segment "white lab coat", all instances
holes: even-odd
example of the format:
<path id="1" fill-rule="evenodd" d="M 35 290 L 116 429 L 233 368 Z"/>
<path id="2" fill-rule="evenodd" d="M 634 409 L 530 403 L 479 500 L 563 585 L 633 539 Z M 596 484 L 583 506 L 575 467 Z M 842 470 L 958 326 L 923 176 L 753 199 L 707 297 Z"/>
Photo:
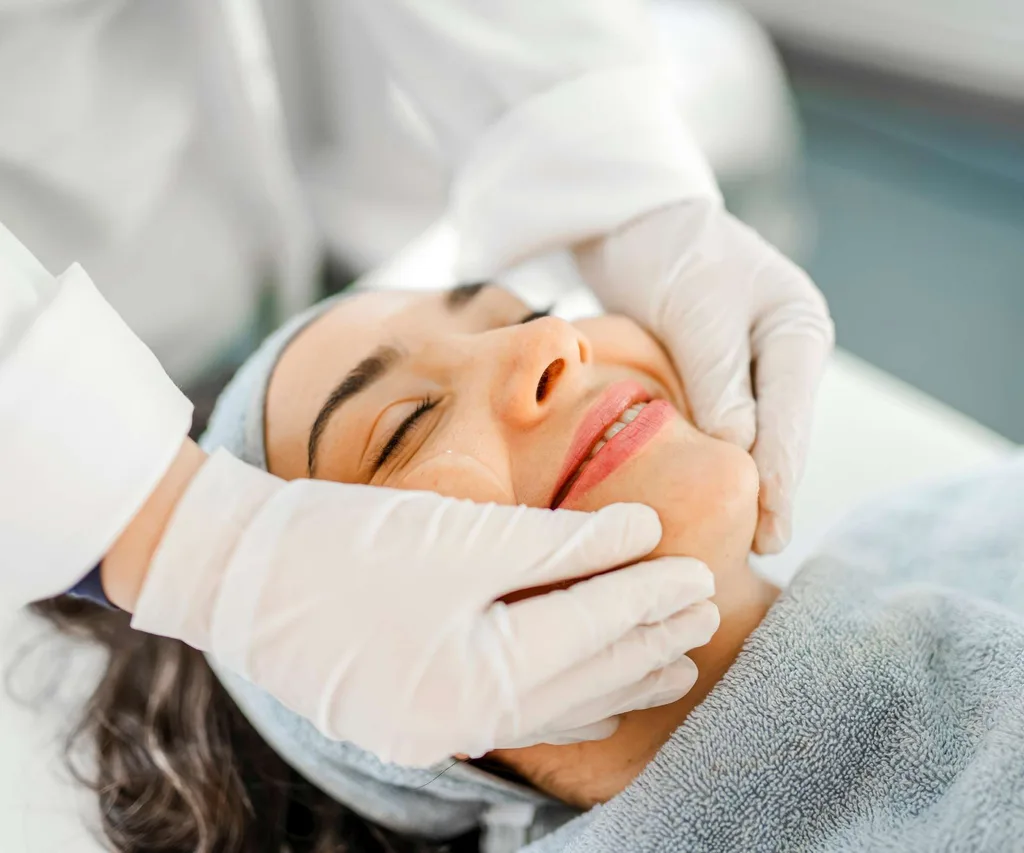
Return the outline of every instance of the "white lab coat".
<path id="1" fill-rule="evenodd" d="M 319 56 L 333 61 L 318 78 L 333 89 L 313 105 L 278 95 L 309 91 L 280 45 L 281 79 L 276 77 L 259 8 L 250 0 L 107 0 L 0 0 L 0 223 L 0 299 L 0 596 L 16 604 L 65 590 L 102 556 L 162 476 L 188 428 L 192 408 L 130 326 L 134 308 L 160 307 L 163 321 L 203 322 L 196 301 L 211 302 L 210 316 L 247 312 L 255 282 L 273 280 L 286 311 L 310 300 L 312 272 L 325 239 L 344 247 L 345 231 L 315 224 L 345 221 L 332 192 L 315 195 L 310 216 L 303 186 L 359 185 L 361 156 L 375 137 L 357 119 L 379 120 L 380 98 L 415 128 L 423 156 L 437 158 L 447 179 L 449 211 L 461 237 L 461 273 L 483 277 L 527 256 L 608 230 L 641 213 L 683 197 L 716 193 L 706 162 L 681 124 L 664 68 L 655 60 L 641 5 L 633 0 L 569 0 L 540 4 L 500 0 L 308 0 L 294 16 L 286 4 L 266 3 L 274 37 L 286 46 L 302 21 L 349 34 L 351 53 L 323 48 Z M 76 260 L 83 261 L 97 281 L 125 283 L 115 314 Z M 159 333 L 136 328 L 163 359 Z M 377 85 L 347 85 L 364 69 Z M 351 159 L 323 154 L 325 138 Z M 304 171 L 293 168 L 296 152 L 308 155 Z M 177 376 L 193 367 L 186 358 L 172 366 Z M 206 362 L 212 353 L 194 352 L 194 363 Z"/>

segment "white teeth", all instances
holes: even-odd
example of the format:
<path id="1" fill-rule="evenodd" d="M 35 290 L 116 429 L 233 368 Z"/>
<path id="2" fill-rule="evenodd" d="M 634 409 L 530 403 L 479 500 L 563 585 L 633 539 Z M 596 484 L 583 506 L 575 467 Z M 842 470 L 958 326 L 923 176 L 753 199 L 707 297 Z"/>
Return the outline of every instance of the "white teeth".
<path id="1" fill-rule="evenodd" d="M 606 431 L 603 436 L 594 446 L 586 458 L 585 462 L 594 457 L 601 448 L 619 432 L 635 419 L 647 404 L 645 403 L 637 403 L 625 411 Z"/>
<path id="2" fill-rule="evenodd" d="M 633 405 L 620 415 L 619 419 L 608 428 L 601 439 L 593 446 L 588 455 L 579 466 L 562 489 L 562 495 L 579 478 L 580 474 L 589 462 L 605 445 L 612 438 L 634 420 L 648 403 L 641 402 Z"/>
<path id="3" fill-rule="evenodd" d="M 615 423 L 610 426 L 604 435 L 604 440 L 609 440 L 616 434 L 635 419 L 647 404 L 645 403 L 637 403 L 632 406 L 623 412 Z"/>

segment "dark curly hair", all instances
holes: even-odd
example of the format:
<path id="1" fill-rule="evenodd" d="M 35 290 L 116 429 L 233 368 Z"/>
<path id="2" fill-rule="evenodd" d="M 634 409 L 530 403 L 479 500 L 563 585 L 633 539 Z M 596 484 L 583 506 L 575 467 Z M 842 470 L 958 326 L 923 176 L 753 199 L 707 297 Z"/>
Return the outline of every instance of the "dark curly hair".
<path id="1" fill-rule="evenodd" d="M 257 734 L 221 686 L 201 653 L 181 642 L 131 630 L 128 614 L 108 611 L 84 601 L 61 597 L 33 605 L 32 609 L 67 634 L 99 643 L 109 653 L 106 669 L 68 741 L 68 757 L 76 741 L 87 740 L 96 757 L 95 768 L 87 773 L 68 759 L 72 772 L 98 795 L 103 831 L 113 849 L 125 853 L 475 853 L 480 845 L 476 832 L 442 844 L 401 836 L 369 822 L 337 802 L 295 773 Z"/>

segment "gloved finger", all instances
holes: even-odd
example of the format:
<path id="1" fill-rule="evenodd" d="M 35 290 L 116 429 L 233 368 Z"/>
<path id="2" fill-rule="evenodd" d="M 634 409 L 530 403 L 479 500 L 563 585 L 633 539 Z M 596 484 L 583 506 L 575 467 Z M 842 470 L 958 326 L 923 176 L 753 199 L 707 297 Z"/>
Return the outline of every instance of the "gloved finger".
<path id="1" fill-rule="evenodd" d="M 654 625 L 639 626 L 618 642 L 571 669 L 560 673 L 527 694 L 521 706 L 519 732 L 528 733 L 578 728 L 636 708 L 648 707 L 653 698 L 673 701 L 686 693 L 694 684 L 696 668 L 685 656 L 691 650 L 707 643 L 720 623 L 717 609 L 711 602 L 703 601 Z M 670 673 L 660 677 L 670 681 L 648 680 L 651 674 L 671 667 Z M 660 685 L 653 692 L 658 696 L 652 697 L 652 684 Z M 551 721 L 559 721 L 560 725 L 552 726 Z"/>
<path id="2" fill-rule="evenodd" d="M 690 642 L 697 646 L 705 642 L 709 616 L 699 613 L 674 624 L 672 632 L 659 629 L 648 638 L 649 646 L 640 645 L 635 633 L 639 626 L 657 626 L 668 617 L 714 595 L 713 573 L 701 562 L 688 558 L 664 557 L 578 583 L 568 589 L 558 590 L 507 606 L 506 610 L 493 612 L 503 617 L 502 633 L 515 643 L 510 663 L 512 680 L 519 690 L 529 690 L 601 653 L 632 654 L 637 666 L 647 666 L 636 677 L 664 664 L 656 640 L 673 643 Z M 604 677 L 626 678 L 610 672 Z"/>
<path id="3" fill-rule="evenodd" d="M 690 658 L 684 656 L 671 664 L 647 675 L 639 682 L 591 701 L 573 710 L 558 721 L 553 721 L 550 730 L 542 735 L 544 743 L 563 744 L 602 740 L 614 734 L 623 714 L 657 707 L 677 701 L 690 692 L 698 677 L 698 669 Z M 586 724 L 579 721 L 598 719 L 596 723 Z"/>
<path id="4" fill-rule="evenodd" d="M 520 746 L 530 746 L 540 742 L 553 745 L 565 745 L 584 742 L 604 740 L 611 736 L 618 730 L 621 720 L 621 715 L 609 716 L 587 725 L 571 728 L 569 723 L 553 722 L 550 730 L 543 732 L 539 732 L 534 736 L 526 739 Z M 594 719 L 594 714 L 587 714 L 587 718 Z"/>
<path id="5" fill-rule="evenodd" d="M 730 316 L 669 332 L 666 337 L 683 384 L 695 423 L 702 431 L 749 450 L 756 436 L 756 408 L 751 386 L 751 354 L 746 315 L 729 305 L 734 313 Z"/>
<path id="6" fill-rule="evenodd" d="M 553 722 L 551 726 L 535 732 L 516 727 L 515 733 L 500 733 L 494 749 L 516 749 L 529 747 L 542 743 L 556 745 L 564 745 L 589 741 L 603 740 L 613 735 L 619 728 L 620 718 L 616 716 L 607 716 L 603 718 L 592 716 L 592 723 L 574 728 L 559 721 Z"/>
<path id="7" fill-rule="evenodd" d="M 754 543 L 756 552 L 764 554 L 780 552 L 790 538 L 793 494 L 802 476 L 809 443 L 815 397 L 822 374 L 833 344 L 834 334 L 826 308 L 816 311 L 813 303 L 797 310 L 790 308 L 773 317 L 754 333 L 754 348 L 756 360 L 755 380 L 758 402 L 758 425 L 757 440 L 752 453 L 760 474 L 760 516 Z"/>
<path id="8" fill-rule="evenodd" d="M 521 507 L 497 509 L 515 513 L 508 518 L 495 514 L 500 523 L 488 540 L 489 550 L 514 549 L 517 559 L 506 561 L 503 572 L 484 573 L 486 581 L 495 585 L 494 599 L 515 591 L 585 577 L 641 559 L 656 547 L 661 537 L 661 524 L 656 512 L 644 504 L 622 504 L 609 505 L 594 513 Z"/>
<path id="9" fill-rule="evenodd" d="M 552 720 L 548 726 L 508 744 L 501 744 L 505 749 L 544 743 L 559 745 L 607 739 L 617 731 L 623 714 L 671 703 L 685 696 L 692 688 L 698 676 L 697 666 L 686 656 L 666 666 L 648 674 L 638 682 L 608 694 L 587 701 L 574 708 L 558 719 Z"/>
<path id="10" fill-rule="evenodd" d="M 697 209 L 706 222 L 699 239 L 700 251 L 684 253 L 685 269 L 675 268 L 672 276 L 690 297 L 674 299 L 686 309 L 681 317 L 668 313 L 657 328 L 672 354 L 684 386 L 696 424 L 703 431 L 749 450 L 755 439 L 756 414 L 750 376 L 751 370 L 749 285 L 768 249 L 756 233 L 727 213 Z M 680 223 L 680 234 L 692 233 Z"/>
<path id="11" fill-rule="evenodd" d="M 509 605 L 504 612 L 503 634 L 516 642 L 510 665 L 512 681 L 521 690 L 527 690 L 573 668 L 596 654 L 623 647 L 638 656 L 644 649 L 629 639 L 639 626 L 657 626 L 670 616 L 715 594 L 715 577 L 705 564 L 687 557 L 661 557 L 585 581 L 563 590 L 558 590 Z M 708 620 L 695 619 L 692 627 L 697 639 L 702 636 Z M 664 664 L 656 659 L 656 646 L 651 645 L 648 652 L 655 657 L 644 673 Z M 685 640 L 678 629 L 671 638 Z"/>

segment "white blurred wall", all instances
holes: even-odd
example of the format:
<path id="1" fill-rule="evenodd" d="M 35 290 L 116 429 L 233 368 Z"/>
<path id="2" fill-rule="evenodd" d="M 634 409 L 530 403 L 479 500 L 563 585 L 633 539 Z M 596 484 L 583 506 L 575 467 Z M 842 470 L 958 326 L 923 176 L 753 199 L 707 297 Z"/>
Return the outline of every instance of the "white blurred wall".
<path id="1" fill-rule="evenodd" d="M 1006 99 L 1024 102 L 1024 2 L 1020 0 L 739 0 L 754 16 L 792 44 L 833 56 Z"/>

